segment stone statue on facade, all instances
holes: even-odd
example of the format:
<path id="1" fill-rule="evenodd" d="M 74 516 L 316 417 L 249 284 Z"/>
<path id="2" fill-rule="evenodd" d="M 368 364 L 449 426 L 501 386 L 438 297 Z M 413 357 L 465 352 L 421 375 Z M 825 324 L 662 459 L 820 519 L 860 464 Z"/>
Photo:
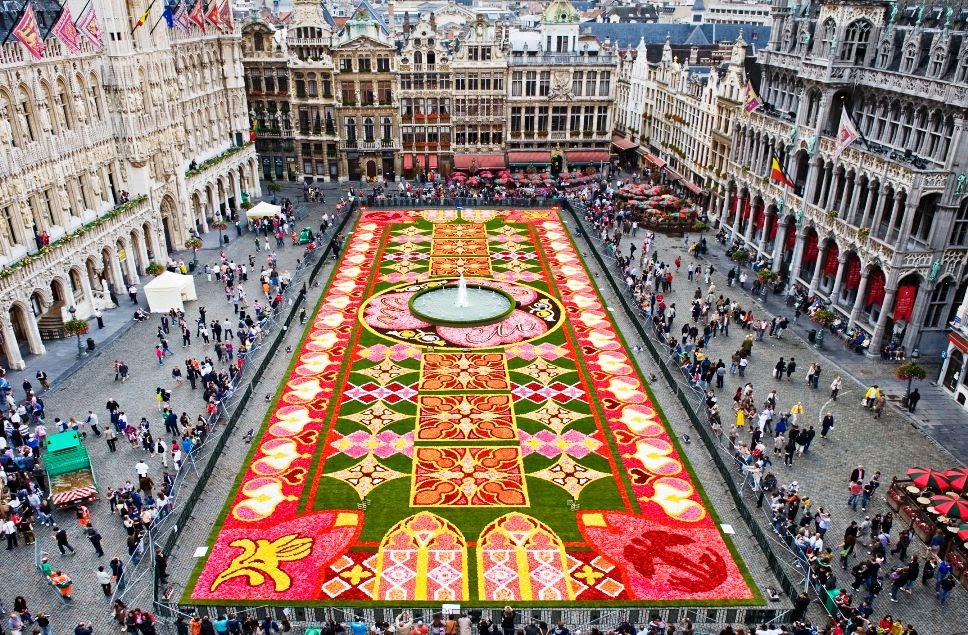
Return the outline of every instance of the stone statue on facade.
<path id="1" fill-rule="evenodd" d="M 931 282 L 937 280 L 940 274 L 942 266 L 940 260 L 937 259 L 932 262 L 929 273 L 928 277 Z"/>
<path id="2" fill-rule="evenodd" d="M 47 106 L 41 103 L 38 107 L 38 115 L 41 127 L 46 132 L 50 132 L 52 129 L 52 123 L 50 113 Z"/>
<path id="3" fill-rule="evenodd" d="M 955 194 L 964 194 L 968 185 L 968 175 L 962 173 L 957 178 L 956 183 Z"/>
<path id="4" fill-rule="evenodd" d="M 8 119 L 8 115 L 6 106 L 0 105 L 0 147 L 9 148 L 12 146 L 13 140 L 12 126 Z"/>

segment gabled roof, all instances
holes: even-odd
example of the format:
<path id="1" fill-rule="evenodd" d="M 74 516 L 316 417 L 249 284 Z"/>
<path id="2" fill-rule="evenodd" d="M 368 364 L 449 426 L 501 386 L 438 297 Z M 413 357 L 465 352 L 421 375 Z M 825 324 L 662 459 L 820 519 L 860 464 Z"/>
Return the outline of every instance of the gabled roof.
<path id="1" fill-rule="evenodd" d="M 706 36 L 702 29 L 698 26 L 696 26 L 683 43 L 695 46 L 707 46 L 712 44 Z"/>
<path id="2" fill-rule="evenodd" d="M 347 22 L 364 19 L 372 22 L 378 25 L 383 34 L 389 36 L 390 30 L 382 15 L 375 10 L 367 0 L 358 0 L 354 10 L 353 15 Z"/>

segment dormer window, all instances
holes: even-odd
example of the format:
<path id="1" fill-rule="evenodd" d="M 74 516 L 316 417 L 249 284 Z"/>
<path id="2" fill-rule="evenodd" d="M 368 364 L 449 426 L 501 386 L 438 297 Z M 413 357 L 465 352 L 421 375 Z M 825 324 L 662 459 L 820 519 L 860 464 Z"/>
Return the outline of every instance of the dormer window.
<path id="1" fill-rule="evenodd" d="M 915 67 L 917 55 L 917 47 L 912 42 L 904 51 L 901 63 L 900 71 L 903 73 L 909 73 L 913 71 Z"/>
<path id="2" fill-rule="evenodd" d="M 934 50 L 928 72 L 928 76 L 939 78 L 944 74 L 946 58 L 946 52 L 944 48 L 939 46 Z"/>

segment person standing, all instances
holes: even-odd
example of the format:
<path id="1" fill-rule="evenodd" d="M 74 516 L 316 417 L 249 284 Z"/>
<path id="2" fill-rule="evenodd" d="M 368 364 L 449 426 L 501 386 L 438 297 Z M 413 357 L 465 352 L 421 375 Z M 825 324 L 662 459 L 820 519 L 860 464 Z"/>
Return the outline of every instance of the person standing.
<path id="1" fill-rule="evenodd" d="M 787 367 L 787 365 L 782 356 L 775 366 L 774 375 L 778 380 L 782 380 Z"/>
<path id="2" fill-rule="evenodd" d="M 101 543 L 102 538 L 98 531 L 89 523 L 86 530 L 86 535 L 91 543 L 94 547 L 98 558 L 103 557 L 104 553 Z"/>
<path id="3" fill-rule="evenodd" d="M 840 390 L 842 385 L 842 379 L 838 374 L 832 382 L 830 386 L 831 391 L 830 396 L 836 402 Z"/>
<path id="4" fill-rule="evenodd" d="M 104 328 L 103 315 L 99 308 L 95 308 L 94 312 L 94 316 L 97 322 L 99 330 Z"/>
<path id="5" fill-rule="evenodd" d="M 114 429 L 108 426 L 104 426 L 104 435 L 110 452 L 116 452 L 117 434 Z"/>
<path id="6" fill-rule="evenodd" d="M 821 425 L 821 438 L 826 439 L 828 434 L 834 427 L 835 420 L 832 412 L 828 411 L 822 420 Z"/>
<path id="7" fill-rule="evenodd" d="M 3 533 L 7 541 L 7 550 L 13 550 L 15 547 L 19 546 L 18 541 L 17 528 L 15 523 L 11 517 L 8 517 L 2 526 Z"/>
<path id="8" fill-rule="evenodd" d="M 160 548 L 156 548 L 155 553 L 155 568 L 158 579 L 163 583 L 167 583 L 168 579 L 167 568 L 167 557 L 165 556 Z"/>
<path id="9" fill-rule="evenodd" d="M 36 379 L 38 380 L 44 391 L 50 391 L 50 386 L 47 374 L 42 370 L 38 370 L 36 374 Z"/>
<path id="10" fill-rule="evenodd" d="M 95 574 L 96 579 L 101 586 L 103 592 L 106 597 L 110 597 L 112 592 L 112 577 L 110 573 L 105 570 L 104 566 L 99 566 Z"/>

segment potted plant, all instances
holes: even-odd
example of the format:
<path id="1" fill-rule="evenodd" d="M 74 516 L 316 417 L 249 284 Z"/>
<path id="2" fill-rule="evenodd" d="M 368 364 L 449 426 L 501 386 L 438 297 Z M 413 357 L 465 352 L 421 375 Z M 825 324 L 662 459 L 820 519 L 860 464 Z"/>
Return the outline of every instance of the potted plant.
<path id="1" fill-rule="evenodd" d="M 739 264 L 742 265 L 748 261 L 750 256 L 749 252 L 741 249 L 740 250 L 734 251 L 732 255 L 732 259 Z"/>
<path id="2" fill-rule="evenodd" d="M 822 326 L 826 327 L 833 323 L 837 319 L 837 315 L 835 312 L 825 308 L 818 308 L 811 317 L 811 319 Z"/>
<path id="3" fill-rule="evenodd" d="M 89 333 L 89 325 L 87 321 L 79 318 L 73 318 L 65 322 L 63 329 L 67 334 L 79 337 Z"/>
<path id="4" fill-rule="evenodd" d="M 870 235 L 870 229 L 867 227 L 861 227 L 858 231 L 858 237 L 867 239 Z"/>
<path id="5" fill-rule="evenodd" d="M 697 232 L 702 232 L 708 229 L 708 225 L 703 221 L 697 220 L 692 227 L 692 231 Z"/>
<path id="6" fill-rule="evenodd" d="M 760 282 L 764 284 L 769 283 L 775 281 L 778 277 L 777 273 L 769 269 L 764 268 L 757 271 L 757 277 Z"/>
<path id="7" fill-rule="evenodd" d="M 157 276 L 161 274 L 165 271 L 165 267 L 161 264 L 156 262 L 151 262 L 146 268 L 146 273 L 150 275 Z"/>
<path id="8" fill-rule="evenodd" d="M 186 240 L 185 247 L 188 249 L 197 250 L 201 248 L 203 243 L 201 239 L 197 237 L 193 237 Z"/>
<path id="9" fill-rule="evenodd" d="M 839 217 L 839 211 L 835 209 L 832 209 L 827 211 L 826 215 L 829 220 L 833 220 Z"/>
<path id="10" fill-rule="evenodd" d="M 905 396 L 902 402 L 903 405 L 908 406 L 908 397 L 911 393 L 911 389 L 912 381 L 916 379 L 920 381 L 925 379 L 927 375 L 925 368 L 916 362 L 908 362 L 897 367 L 895 374 L 898 379 L 907 381 L 907 387 Z"/>
<path id="11" fill-rule="evenodd" d="M 247 210 L 252 208 L 255 205 L 249 200 L 245 200 L 247 201 L 242 202 L 241 207 L 243 210 Z"/>

